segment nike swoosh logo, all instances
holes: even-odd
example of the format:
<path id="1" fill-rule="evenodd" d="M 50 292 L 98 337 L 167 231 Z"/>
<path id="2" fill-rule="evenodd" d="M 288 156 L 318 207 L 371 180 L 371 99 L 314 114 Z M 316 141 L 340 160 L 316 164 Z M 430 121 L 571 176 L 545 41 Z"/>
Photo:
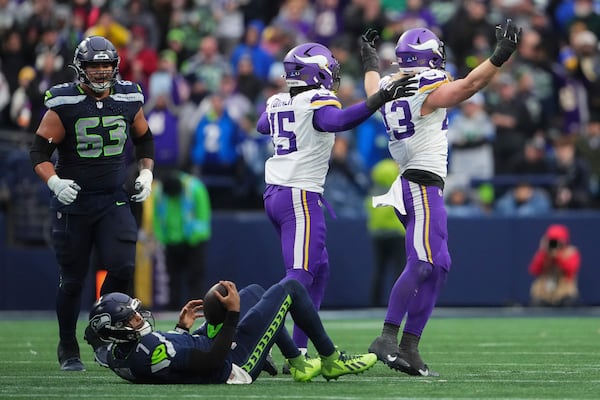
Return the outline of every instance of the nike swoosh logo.
<path id="1" fill-rule="evenodd" d="M 117 206 L 121 206 L 126 204 L 128 203 L 124 202 L 117 201 L 116 204 Z"/>
<path id="2" fill-rule="evenodd" d="M 396 361 L 398 357 L 397 356 L 393 356 L 388 354 L 387 356 L 387 360 L 390 362 L 394 362 Z"/>

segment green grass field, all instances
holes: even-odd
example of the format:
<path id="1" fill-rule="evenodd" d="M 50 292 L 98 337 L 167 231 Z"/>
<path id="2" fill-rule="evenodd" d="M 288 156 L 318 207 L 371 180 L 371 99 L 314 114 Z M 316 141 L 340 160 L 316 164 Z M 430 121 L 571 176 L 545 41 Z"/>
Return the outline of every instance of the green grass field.
<path id="1" fill-rule="evenodd" d="M 93 362 L 91 350 L 82 342 L 82 355 L 88 371 L 81 373 L 66 373 L 59 370 L 56 358 L 57 329 L 53 315 L 28 321 L 0 316 L 0 399 L 278 399 L 373 399 L 600 399 L 600 319 L 592 317 L 507 317 L 459 318 L 433 317 L 422 340 L 421 353 L 432 369 L 442 373 L 440 378 L 411 377 L 391 370 L 380 363 L 366 373 L 356 376 L 345 376 L 336 381 L 327 382 L 321 377 L 309 383 L 296 383 L 288 376 L 280 375 L 273 377 L 263 374 L 253 385 L 178 385 L 158 386 L 129 384 Z M 323 317 L 326 328 L 339 347 L 350 352 L 364 352 L 381 327 L 381 318 L 341 319 Z M 176 321 L 160 321 L 157 328 L 170 329 Z M 275 349 L 272 355 L 280 366 L 281 357 Z M 79 328 L 82 333 L 84 325 L 81 321 Z"/>

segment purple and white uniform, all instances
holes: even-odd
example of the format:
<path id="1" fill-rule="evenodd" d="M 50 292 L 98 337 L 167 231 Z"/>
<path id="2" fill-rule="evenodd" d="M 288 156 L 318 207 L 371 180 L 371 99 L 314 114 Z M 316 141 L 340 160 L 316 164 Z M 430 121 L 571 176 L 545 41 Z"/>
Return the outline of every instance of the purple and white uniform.
<path id="1" fill-rule="evenodd" d="M 390 295 L 386 321 L 399 325 L 407 311 L 412 318 L 407 318 L 404 331 L 420 336 L 432 310 L 451 264 L 447 243 L 447 213 L 444 205 L 443 188 L 447 172 L 448 149 L 447 130 L 447 109 L 440 108 L 427 115 L 421 115 L 421 107 L 428 95 L 439 86 L 449 82 L 448 76 L 443 70 L 429 69 L 418 74 L 419 88 L 414 95 L 386 103 L 381 109 L 389 137 L 389 151 L 399 166 L 400 174 L 387 194 L 373 198 L 373 206 L 394 206 L 400 220 L 406 228 L 406 242 L 407 263 L 404 272 L 397 280 Z M 432 269 L 428 279 L 421 281 L 422 268 Z M 385 86 L 391 76 L 381 78 L 380 87 Z"/>
<path id="2" fill-rule="evenodd" d="M 306 90 L 292 97 L 287 92 L 274 95 L 267 100 L 267 107 L 257 123 L 257 131 L 271 135 L 274 147 L 274 154 L 266 161 L 265 170 L 266 189 L 263 197 L 265 209 L 280 238 L 287 279 L 296 279 L 306 287 L 316 308 L 320 308 L 329 276 L 329 264 L 326 243 L 326 225 L 322 205 L 328 205 L 322 197 L 332 149 L 335 139 L 334 132 L 350 129 L 369 117 L 372 113 L 362 101 L 343 110 L 339 100 L 332 91 L 324 88 Z M 306 347 L 307 339 L 303 332 L 294 329 L 293 337 L 298 347 Z"/>

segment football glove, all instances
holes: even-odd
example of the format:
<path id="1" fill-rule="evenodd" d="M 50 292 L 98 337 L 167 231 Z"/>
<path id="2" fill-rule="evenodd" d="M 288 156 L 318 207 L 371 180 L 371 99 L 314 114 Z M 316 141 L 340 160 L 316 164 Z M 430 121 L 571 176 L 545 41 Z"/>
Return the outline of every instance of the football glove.
<path id="1" fill-rule="evenodd" d="M 379 34 L 376 30 L 369 28 L 361 37 L 360 46 L 360 50 L 363 67 L 363 70 L 365 73 L 369 71 L 379 71 L 379 59 L 378 54 L 375 47 L 375 43 L 379 38 Z"/>
<path id="2" fill-rule="evenodd" d="M 489 59 L 491 63 L 497 67 L 501 67 L 510 57 L 517 47 L 521 37 L 522 32 L 522 28 L 518 28 L 512 21 L 511 19 L 507 19 L 505 26 L 499 25 L 496 26 L 496 33 L 497 45 L 493 53 Z"/>
<path id="3" fill-rule="evenodd" d="M 77 197 L 78 193 L 81 189 L 81 188 L 77 183 L 70 179 L 60 179 L 57 175 L 53 175 L 48 179 L 47 184 L 51 191 L 55 194 L 57 198 L 62 204 L 67 205 L 71 204 Z"/>
<path id="4" fill-rule="evenodd" d="M 365 103 L 370 110 L 376 110 L 389 101 L 396 99 L 413 95 L 418 90 L 418 80 L 413 76 L 406 76 L 399 79 L 390 81 L 386 86 L 368 98 Z"/>
<path id="5" fill-rule="evenodd" d="M 137 193 L 131 196 L 131 200 L 137 202 L 142 202 L 146 200 L 150 195 L 152 187 L 153 177 L 153 172 L 149 169 L 142 169 L 139 174 L 139 175 L 135 181 L 134 188 Z"/>

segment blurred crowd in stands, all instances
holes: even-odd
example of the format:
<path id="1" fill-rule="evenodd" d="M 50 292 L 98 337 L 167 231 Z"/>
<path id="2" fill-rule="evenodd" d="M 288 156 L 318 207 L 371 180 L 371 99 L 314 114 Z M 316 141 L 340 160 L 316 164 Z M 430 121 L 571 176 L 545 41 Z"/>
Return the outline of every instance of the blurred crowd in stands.
<path id="1" fill-rule="evenodd" d="M 342 80 L 338 95 L 345 107 L 364 97 L 358 39 L 369 26 L 382 33 L 378 46 L 382 72 L 393 70 L 395 41 L 404 30 L 422 25 L 436 32 L 445 43 L 448 73 L 458 79 L 491 54 L 495 41 L 495 26 L 510 17 L 524 29 L 520 47 L 494 83 L 449 113 L 450 160 L 446 191 L 449 215 L 527 215 L 559 209 L 583 209 L 600 207 L 600 0 L 301 0 L 0 0 L 0 198 L 9 203 L 25 190 L 23 184 L 29 173 L 27 146 L 44 112 L 43 93 L 52 85 L 72 80 L 75 76 L 70 66 L 76 45 L 87 35 L 105 35 L 120 51 L 120 78 L 140 83 L 145 95 L 145 112 L 156 140 L 156 175 L 175 168 L 199 176 L 209 189 L 213 209 L 262 209 L 264 161 L 272 152 L 270 138 L 256 133 L 255 123 L 271 93 L 286 90 L 281 61 L 288 50 L 301 42 L 314 41 L 329 46 L 342 65 Z M 364 201 L 370 189 L 370 171 L 375 164 L 388 156 L 386 131 L 378 113 L 354 130 L 337 134 L 325 195 L 339 217 L 364 217 Z M 32 191 L 48 195 L 43 187 Z"/>

